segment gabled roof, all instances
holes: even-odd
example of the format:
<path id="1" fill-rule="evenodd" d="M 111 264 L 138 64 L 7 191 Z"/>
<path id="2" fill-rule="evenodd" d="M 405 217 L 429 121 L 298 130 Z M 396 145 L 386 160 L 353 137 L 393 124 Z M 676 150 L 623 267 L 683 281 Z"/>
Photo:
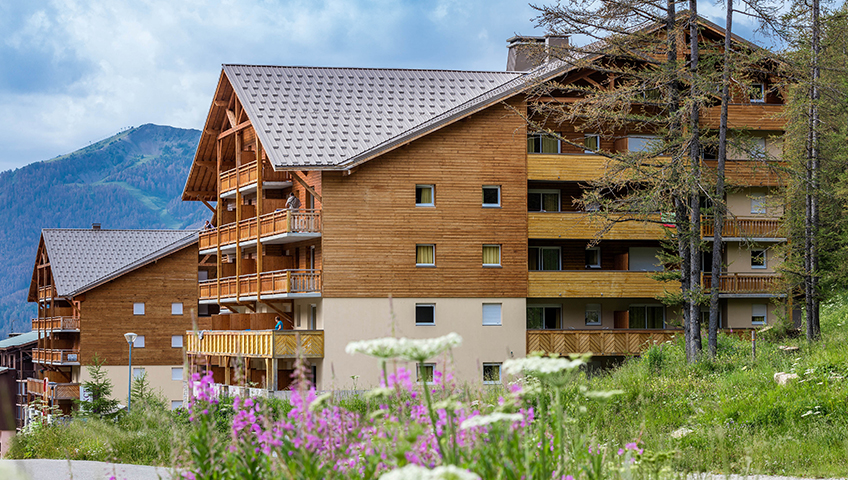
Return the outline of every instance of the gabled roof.
<path id="1" fill-rule="evenodd" d="M 38 332 L 36 331 L 29 332 L 14 336 L 0 341 L 0 350 L 2 350 L 13 347 L 19 347 L 31 343 L 37 342 L 38 338 Z"/>
<path id="2" fill-rule="evenodd" d="M 72 297 L 193 244 L 198 241 L 198 232 L 193 230 L 106 230 L 84 229 L 42 229 L 42 240 L 49 259 L 55 288 L 59 297 Z M 30 287 L 30 301 L 34 301 L 36 285 L 34 281 Z"/>

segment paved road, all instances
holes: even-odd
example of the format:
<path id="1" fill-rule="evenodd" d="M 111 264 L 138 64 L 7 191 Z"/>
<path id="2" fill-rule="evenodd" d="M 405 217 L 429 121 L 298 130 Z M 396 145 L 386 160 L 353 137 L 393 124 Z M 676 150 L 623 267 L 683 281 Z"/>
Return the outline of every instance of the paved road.
<path id="1" fill-rule="evenodd" d="M 172 480 L 171 472 L 167 469 L 160 467 L 120 464 L 90 461 L 73 461 L 61 460 L 34 459 L 30 460 L 0 460 L 0 480 L 108 480 L 113 477 L 118 480 Z"/>

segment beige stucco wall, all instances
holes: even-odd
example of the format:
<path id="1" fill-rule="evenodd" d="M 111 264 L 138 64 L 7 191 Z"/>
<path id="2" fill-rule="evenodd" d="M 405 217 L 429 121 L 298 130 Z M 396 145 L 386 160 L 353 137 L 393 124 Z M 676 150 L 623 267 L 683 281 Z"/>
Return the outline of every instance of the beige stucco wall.
<path id="1" fill-rule="evenodd" d="M 171 368 L 184 366 L 180 365 L 166 366 L 158 365 L 133 365 L 133 369 L 144 368 L 147 374 L 147 379 L 152 389 L 161 393 L 167 401 L 169 409 L 172 401 L 183 399 L 183 381 L 171 380 Z M 122 365 L 108 366 L 104 365 L 103 367 L 112 383 L 113 387 L 113 393 L 112 398 L 119 400 L 122 404 L 126 404 L 128 384 L 128 365 Z M 81 383 L 91 379 L 86 368 L 82 368 L 79 377 Z M 184 368 L 184 375 L 187 370 Z"/>
<path id="2" fill-rule="evenodd" d="M 748 218 L 759 218 L 780 217 L 783 213 L 782 198 L 775 195 L 767 188 L 763 187 L 750 187 L 737 190 L 727 194 L 727 202 L 728 212 L 734 216 Z M 752 213 L 751 196 L 757 194 L 765 195 L 765 205 L 766 209 L 765 213 L 756 214 Z"/>
<path id="3" fill-rule="evenodd" d="M 753 325 L 751 322 L 753 304 L 763 304 L 767 305 L 767 324 L 773 324 L 777 319 L 777 315 L 780 307 L 773 304 L 770 298 L 758 298 L 752 299 L 747 298 L 743 299 L 727 299 L 727 320 L 726 325 L 730 328 L 758 328 L 762 325 Z"/>
<path id="4" fill-rule="evenodd" d="M 441 370 L 446 361 L 459 382 L 477 386 L 482 380 L 482 363 L 502 362 L 506 359 L 524 357 L 526 347 L 525 328 L 526 307 L 524 298 L 393 298 L 324 298 L 319 308 L 319 327 L 325 331 L 325 356 L 319 367 L 319 388 L 348 389 L 352 387 L 351 375 L 358 375 L 357 389 L 378 384 L 379 364 L 376 359 L 359 354 L 351 356 L 344 351 L 347 344 L 352 341 L 392 336 L 415 338 L 432 338 L 455 332 L 462 336 L 464 345 L 453 350 L 451 359 L 440 359 L 437 368 Z M 415 303 L 432 303 L 436 305 L 434 326 L 416 326 L 414 320 Z M 482 326 L 482 303 L 502 303 L 502 326 Z"/>
<path id="5" fill-rule="evenodd" d="M 742 242 L 729 242 L 727 245 L 727 273 L 772 273 L 783 261 L 781 252 L 778 244 L 762 244 L 751 247 Z M 766 250 L 766 268 L 751 268 L 751 250 L 756 250 L 761 249 Z"/>

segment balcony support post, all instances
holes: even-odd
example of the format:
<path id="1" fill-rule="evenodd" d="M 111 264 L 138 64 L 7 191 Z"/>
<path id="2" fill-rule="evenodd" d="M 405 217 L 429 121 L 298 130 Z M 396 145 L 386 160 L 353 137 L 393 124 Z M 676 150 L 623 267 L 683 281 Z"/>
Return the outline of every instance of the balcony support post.
<path id="1" fill-rule="evenodd" d="M 222 140 L 218 139 L 216 143 L 217 149 L 217 169 L 216 173 L 217 179 L 217 205 L 216 203 L 217 215 L 216 235 L 217 259 L 216 284 L 216 292 L 217 302 L 220 306 L 221 300 L 221 286 L 220 281 L 222 270 L 221 243 L 222 211 L 223 205 L 221 195 L 222 182 L 221 181 L 222 146 Z"/>
<path id="2" fill-rule="evenodd" d="M 263 199 L 264 195 L 263 184 L 263 178 L 264 168 L 262 162 L 262 147 L 257 134 L 255 141 L 256 162 L 257 174 L 257 187 L 256 220 L 257 230 L 256 237 L 257 257 L 256 262 L 257 302 L 261 301 L 261 292 L 262 288 L 261 281 L 261 274 L 263 271 L 263 258 L 264 248 L 260 240 L 261 238 L 262 223 L 261 218 L 263 211 Z"/>
<path id="3" fill-rule="evenodd" d="M 235 252 L 236 288 L 236 302 L 238 303 L 240 299 L 240 293 L 241 257 L 242 253 L 240 243 L 240 228 L 242 205 L 243 200 L 239 186 L 239 179 L 238 175 L 241 165 L 242 141 L 242 136 L 241 132 L 237 132 L 235 136 L 236 172 L 237 172 L 236 191 L 236 207 L 235 236 L 236 248 Z"/>

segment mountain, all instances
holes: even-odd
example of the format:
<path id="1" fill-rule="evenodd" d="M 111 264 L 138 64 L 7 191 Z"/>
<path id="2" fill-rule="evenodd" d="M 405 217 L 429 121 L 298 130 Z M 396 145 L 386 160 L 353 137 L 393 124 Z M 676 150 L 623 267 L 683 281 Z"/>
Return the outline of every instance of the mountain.
<path id="1" fill-rule="evenodd" d="M 101 223 L 104 229 L 174 229 L 199 227 L 209 211 L 199 202 L 182 202 L 180 197 L 200 136 L 200 131 L 147 124 L 123 132 L 67 155 L 0 173 L 0 204 L 6 206 L 0 212 L 0 258 L 6 259 L 0 273 L 0 339 L 5 338 L 10 331 L 29 331 L 36 312 L 34 305 L 26 303 L 26 295 L 30 282 L 41 228 L 90 228 L 92 223 Z"/>

